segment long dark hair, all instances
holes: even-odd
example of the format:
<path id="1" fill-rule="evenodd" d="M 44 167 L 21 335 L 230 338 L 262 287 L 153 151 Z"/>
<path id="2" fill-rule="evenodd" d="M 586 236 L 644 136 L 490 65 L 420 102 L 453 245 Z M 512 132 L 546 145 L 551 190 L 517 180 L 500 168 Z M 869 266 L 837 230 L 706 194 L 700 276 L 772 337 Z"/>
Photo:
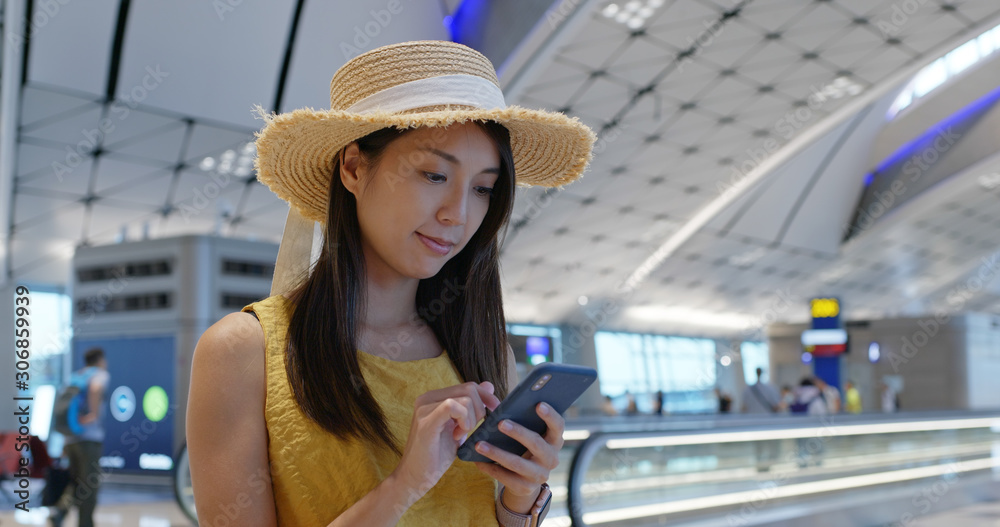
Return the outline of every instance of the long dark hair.
<path id="1" fill-rule="evenodd" d="M 326 430 L 342 438 L 352 437 L 383 445 L 401 455 L 401 446 L 394 443 L 383 413 L 363 379 L 356 353 L 365 303 L 365 268 L 355 196 L 345 188 L 341 180 L 338 152 L 330 183 L 330 197 L 322 251 L 309 277 L 290 294 L 295 307 L 289 323 L 285 370 L 297 402 L 303 412 Z M 462 251 L 450 259 L 434 277 L 420 280 L 416 295 L 416 311 L 426 321 L 465 381 L 491 381 L 499 398 L 507 396 L 507 337 L 499 274 L 499 249 L 510 218 L 515 191 L 513 158 L 508 130 L 497 122 L 475 122 L 495 144 L 500 157 L 500 171 L 483 222 Z M 410 129 L 384 128 L 357 140 L 359 151 L 373 173 L 386 147 Z M 444 302 L 441 295 L 448 288 L 456 295 Z"/>

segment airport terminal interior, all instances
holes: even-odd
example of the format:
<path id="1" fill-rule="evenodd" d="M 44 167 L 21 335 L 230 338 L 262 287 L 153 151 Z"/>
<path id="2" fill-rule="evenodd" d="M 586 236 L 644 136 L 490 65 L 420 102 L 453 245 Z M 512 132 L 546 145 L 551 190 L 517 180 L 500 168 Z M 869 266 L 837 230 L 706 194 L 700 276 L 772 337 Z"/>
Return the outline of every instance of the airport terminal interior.
<path id="1" fill-rule="evenodd" d="M 265 113 L 330 108 L 330 78 L 348 60 L 384 45 L 416 40 L 456 41 L 482 53 L 494 65 L 505 104 L 561 112 L 591 127 L 597 138 L 584 177 L 563 187 L 518 187 L 500 253 L 504 316 L 520 379 L 545 362 L 594 367 L 598 380 L 568 409 L 559 465 L 551 473 L 547 526 L 959 526 L 1000 527 L 1000 1 L 983 0 L 0 0 L 0 322 L 9 336 L 30 325 L 30 346 L 17 341 L 4 360 L 0 394 L 0 525 L 49 525 L 45 489 L 67 466 L 65 435 L 56 430 L 57 401 L 91 348 L 103 349 L 109 374 L 95 526 L 173 527 L 232 524 L 224 511 L 196 509 L 186 448 L 185 418 L 194 349 L 204 331 L 228 314 L 269 296 L 289 206 L 257 179 L 255 138 Z M 317 260 L 322 233 L 317 223 L 311 257 Z M 62 524 L 79 525 L 75 508 Z"/>

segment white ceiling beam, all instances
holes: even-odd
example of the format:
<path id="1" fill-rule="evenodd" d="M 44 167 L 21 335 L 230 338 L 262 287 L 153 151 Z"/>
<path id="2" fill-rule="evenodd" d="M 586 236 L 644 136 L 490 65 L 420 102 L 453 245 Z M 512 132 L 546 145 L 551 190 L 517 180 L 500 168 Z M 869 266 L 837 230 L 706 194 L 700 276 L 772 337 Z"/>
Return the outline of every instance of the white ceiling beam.
<path id="1" fill-rule="evenodd" d="M 866 107 L 895 90 L 899 90 L 907 81 L 924 67 L 958 46 L 969 40 L 969 34 L 963 34 L 949 40 L 932 52 L 928 53 L 921 59 L 898 71 L 854 98 L 812 127 L 805 129 L 780 149 L 759 164 L 743 178 L 737 181 L 730 181 L 727 190 L 708 203 L 678 230 L 667 238 L 652 255 L 642 262 L 623 283 L 618 292 L 628 295 L 681 246 L 719 214 L 778 168 L 811 144 L 860 112 Z M 983 29 L 994 27 L 1000 19 L 979 24 Z"/>
<path id="2" fill-rule="evenodd" d="M 4 22 L 2 76 L 0 80 L 0 121 L 0 286 L 5 285 L 10 278 L 12 257 L 11 253 L 12 243 L 9 233 L 13 216 L 13 183 L 16 168 L 18 131 L 20 108 L 21 82 L 23 67 L 25 37 L 22 33 L 24 22 L 25 0 L 6 0 L 4 4 Z"/>

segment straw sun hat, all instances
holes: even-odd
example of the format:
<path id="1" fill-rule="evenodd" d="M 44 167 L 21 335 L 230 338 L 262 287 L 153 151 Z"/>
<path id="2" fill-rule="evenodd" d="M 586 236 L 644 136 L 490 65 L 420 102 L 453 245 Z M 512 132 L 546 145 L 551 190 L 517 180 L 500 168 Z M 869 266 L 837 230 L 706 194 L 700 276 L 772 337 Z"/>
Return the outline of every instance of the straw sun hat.
<path id="1" fill-rule="evenodd" d="M 330 110 L 299 109 L 278 115 L 268 114 L 258 106 L 257 111 L 266 124 L 256 135 L 256 178 L 290 206 L 271 289 L 272 295 L 289 290 L 308 270 L 314 222 L 326 223 L 329 187 L 336 153 L 352 141 L 385 127 L 443 126 L 474 120 L 493 120 L 509 130 L 517 186 L 561 187 L 581 177 L 589 161 L 596 137 L 590 127 L 561 113 L 505 105 L 493 65 L 484 55 L 466 46 L 448 41 L 414 41 L 381 47 L 360 55 L 343 65 L 331 79 Z"/>

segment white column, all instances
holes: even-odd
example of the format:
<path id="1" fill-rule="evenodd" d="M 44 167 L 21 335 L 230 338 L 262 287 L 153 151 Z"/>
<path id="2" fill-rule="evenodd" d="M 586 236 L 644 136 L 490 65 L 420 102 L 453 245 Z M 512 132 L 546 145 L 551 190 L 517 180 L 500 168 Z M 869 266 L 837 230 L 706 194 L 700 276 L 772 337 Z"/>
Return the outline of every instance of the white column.
<path id="1" fill-rule="evenodd" d="M 20 110 L 21 79 L 23 70 L 24 20 L 24 0 L 4 0 L 4 23 L 2 68 L 2 77 L 0 77 L 0 286 L 8 281 L 11 242 L 8 236 L 13 202 L 13 182 L 16 166 L 17 138 Z"/>

